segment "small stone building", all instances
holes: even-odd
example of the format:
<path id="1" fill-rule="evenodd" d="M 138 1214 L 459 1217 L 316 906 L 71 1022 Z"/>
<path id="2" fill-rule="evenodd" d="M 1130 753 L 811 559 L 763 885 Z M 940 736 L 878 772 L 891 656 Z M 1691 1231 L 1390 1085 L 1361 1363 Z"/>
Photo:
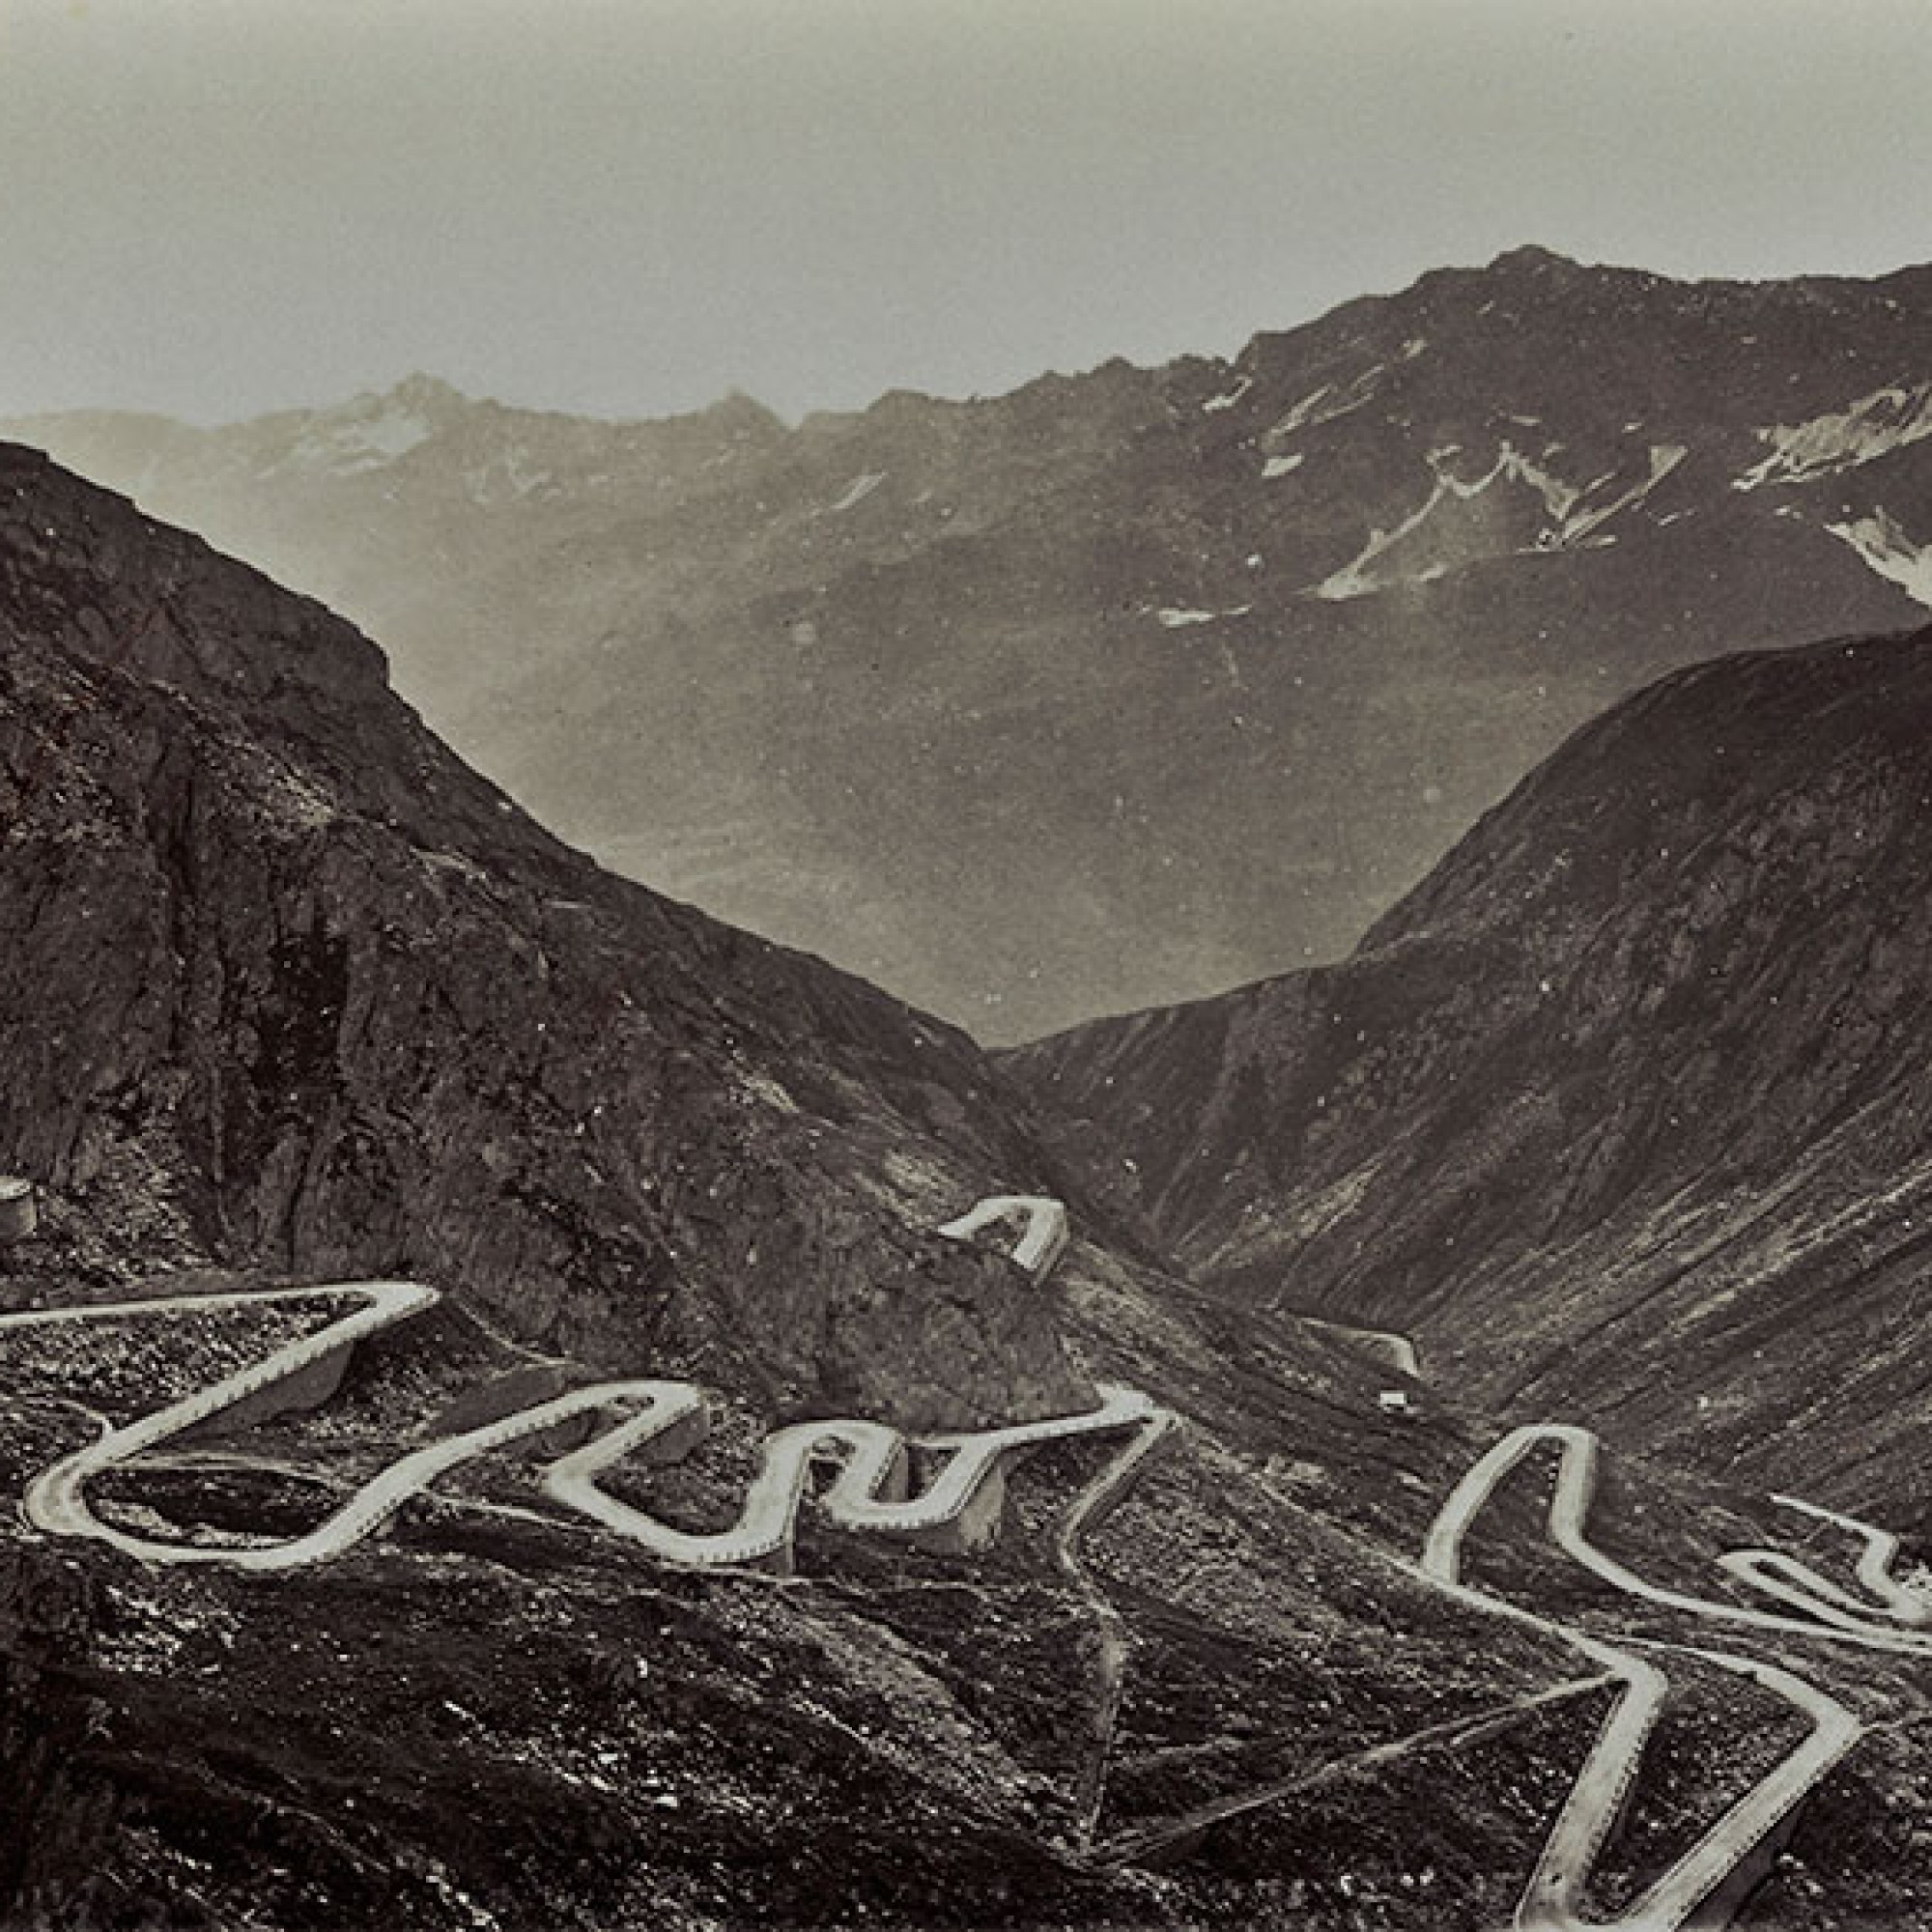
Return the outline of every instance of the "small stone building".
<path id="1" fill-rule="evenodd" d="M 31 1181 L 17 1177 L 0 1176 L 0 1243 L 9 1243 L 24 1239 L 34 1234 L 38 1225 L 38 1208 L 35 1190 Z"/>

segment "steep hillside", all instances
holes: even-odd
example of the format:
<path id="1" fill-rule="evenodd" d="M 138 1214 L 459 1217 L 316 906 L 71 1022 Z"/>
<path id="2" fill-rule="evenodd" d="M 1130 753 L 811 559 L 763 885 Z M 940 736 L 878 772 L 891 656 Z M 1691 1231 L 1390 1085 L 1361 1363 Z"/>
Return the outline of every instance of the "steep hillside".
<path id="1" fill-rule="evenodd" d="M 1595 1421 L 1618 1437 L 1785 1487 L 1819 1487 L 1932 1527 L 1922 1450 L 1932 1393 L 1917 1340 L 1928 1291 L 1932 912 L 1932 633 L 1724 660 L 1666 678 L 1576 737 L 1376 927 L 1350 961 L 1194 1005 L 1082 1029 L 1013 1055 L 1009 1064 L 1075 1121 L 1078 1144 L 1218 1293 L 1245 1307 L 1329 1312 L 1411 1333 L 1428 1362 L 1500 1407 Z"/>
<path id="2" fill-rule="evenodd" d="M 1188 996 L 1342 951 L 1525 769 L 1607 702 L 1662 670 L 1726 649 L 1903 627 L 1932 599 L 1932 271 L 1880 280 L 1687 285 L 1525 249 L 1253 341 L 1236 357 L 1043 379 L 1007 397 L 959 404 L 905 394 L 790 429 L 743 397 L 677 422 L 610 425 L 506 410 L 418 379 L 386 395 L 208 432 L 139 417 L 59 417 L 14 430 L 351 611 L 395 648 L 404 688 L 538 813 L 625 871 L 853 967 L 994 1038 L 1012 1039 L 1109 1009 Z"/>
<path id="3" fill-rule="evenodd" d="M 526 1340 L 621 1367 L 676 1355 L 792 1400 L 850 1395 L 928 1424 L 1068 1406 L 1083 1386 L 1018 1275 L 932 1234 L 935 1222 L 998 1185 L 1046 1178 L 969 1041 L 827 967 L 738 934 L 610 875 L 556 842 L 449 753 L 388 689 L 380 652 L 347 625 L 21 449 L 0 454 L 0 769 L 6 783 L 0 890 L 1 1144 L 7 1160 L 103 1225 L 121 1265 L 175 1259 L 325 1274 L 427 1273 Z"/>
<path id="4" fill-rule="evenodd" d="M 41 1229 L 0 1243 L 0 1487 L 14 1501 L 0 1531 L 1 1923 L 418 1929 L 806 1924 L 1280 1922 L 1270 1875 L 1154 1874 L 1094 1852 L 1098 1840 L 1166 1824 L 1200 1787 L 1166 1767 L 1213 1742 L 1216 1788 L 1238 1793 L 1383 1743 L 1440 1752 L 1474 1724 L 1498 1789 L 1542 1788 L 1557 1750 L 1530 1722 L 1569 1666 L 1561 1641 L 1446 1600 L 1401 1562 L 1473 1445 L 1451 1412 L 1382 1413 L 1378 1368 L 1289 1322 L 1242 1378 L 1225 1375 L 1211 1312 L 1122 1252 L 1074 1195 L 1080 1237 L 1051 1282 L 934 1229 L 982 1191 L 1056 1179 L 976 1048 L 868 988 L 650 895 L 561 847 L 443 749 L 388 690 L 377 648 L 341 622 L 27 451 L 0 452 L 0 1170 L 38 1182 Z M 729 1558 L 761 1436 L 800 1414 L 853 1430 L 1058 1426 L 919 1535 L 806 1509 L 783 1582 Z M 1350 1776 L 1350 1817 L 1294 1895 L 1331 1924 L 1398 1889 L 1404 1857 L 1374 1824 L 1391 1796 L 1373 1762 Z M 596 1489 L 553 1482 L 562 1457 L 657 1400 L 609 1377 L 689 1378 L 714 1432 L 640 1448 Z M 1438 1833 L 1498 1900 L 1530 1854 L 1535 1819 L 1485 1803 Z M 408 1273 L 442 1298 L 327 1354 L 340 1304 L 302 1283 Z M 1089 1424 L 1097 1378 L 1133 1381 L 1132 1426 Z M 902 1473 L 942 1496 L 945 1437 L 918 1444 Z M 99 1466 L 47 1500 L 49 1472 L 85 1448 Z M 680 1569 L 678 1539 L 720 1553 Z"/>

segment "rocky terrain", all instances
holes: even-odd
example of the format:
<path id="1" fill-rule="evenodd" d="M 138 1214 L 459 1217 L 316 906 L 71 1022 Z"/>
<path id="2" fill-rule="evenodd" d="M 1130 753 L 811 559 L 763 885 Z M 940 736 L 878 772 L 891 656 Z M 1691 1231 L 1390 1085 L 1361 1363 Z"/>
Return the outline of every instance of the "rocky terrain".
<path id="1" fill-rule="evenodd" d="M 0 1038 L 10 1069 L 0 1124 L 13 1162 L 118 1230 L 120 1264 L 269 1264 L 305 1275 L 453 1270 L 474 1305 L 525 1340 L 622 1367 L 672 1350 L 785 1394 L 844 1390 L 929 1424 L 1072 1405 L 1083 1387 L 1013 1270 L 924 1233 L 911 1204 L 948 1205 L 1000 1177 L 1039 1178 L 1042 1160 L 988 1093 L 994 1081 L 970 1042 L 857 982 L 643 893 L 563 847 L 449 754 L 389 691 L 380 652 L 340 621 L 16 448 L 0 460 L 0 696 L 5 708 Z"/>
<path id="2" fill-rule="evenodd" d="M 1067 1132 L 1124 1202 L 1137 1204 L 1182 1266 L 1235 1309 L 1323 1311 L 1410 1333 L 1427 1364 L 1499 1410 L 1593 1422 L 1616 1439 L 1768 1485 L 1872 1506 L 1896 1528 L 1932 1530 L 1920 1438 L 1932 1406 L 1920 1348 L 1932 1122 L 1926 1103 L 1932 772 L 1932 632 L 1726 659 L 1665 678 L 1580 733 L 1479 826 L 1340 966 L 1274 980 L 1226 997 L 1073 1031 L 1007 1061 L 1074 1122 Z"/>
<path id="3" fill-rule="evenodd" d="M 1525 249 L 1253 341 L 1236 356 L 1044 378 L 1009 396 L 959 403 L 907 394 L 789 427 L 742 396 L 678 421 L 617 425 L 514 411 L 418 378 L 386 394 L 208 431 L 138 416 L 64 416 L 13 425 L 14 433 L 349 611 L 395 651 L 400 682 L 458 745 L 550 823 L 631 875 L 850 966 L 992 1039 L 1012 1040 L 1105 1011 L 1200 994 L 1344 951 L 1476 817 L 1568 732 L 1659 671 L 1725 651 L 1906 626 L 1932 601 L 1932 270 L 1869 281 L 1686 284 Z"/>
<path id="4" fill-rule="evenodd" d="M 19 1500 L 78 1451 L 320 1335 L 324 1310 L 262 1289 L 407 1273 L 441 1294 L 287 1402 L 255 1399 L 102 1469 L 87 1507 L 163 1564 L 89 1534 L 84 1512 L 0 1511 L 0 1925 L 271 1932 L 745 1932 L 746 1927 L 1423 1929 L 1504 1922 L 1536 1869 L 1611 1704 L 1586 1640 L 1709 1642 L 1706 1621 L 1560 1556 L 1531 1470 L 1512 1472 L 1463 1540 L 1466 1589 L 1420 1562 L 1434 1524 L 1500 1427 L 1479 1403 L 1568 1405 L 1557 1378 L 1508 1379 L 1491 1321 L 1532 1341 L 1621 1312 L 1548 1287 L 1548 1313 L 1420 1292 L 1429 1241 L 1393 1214 L 1381 1228 L 1399 1294 L 1356 1275 L 1305 1301 L 1258 1293 L 1277 1194 L 1248 1184 L 1264 1161 L 1379 1206 L 1264 1071 L 1183 1039 L 1188 1014 L 1096 1030 L 997 1065 L 962 1035 L 841 974 L 659 898 L 562 846 L 424 729 L 359 632 L 28 450 L 0 451 L 0 1166 L 38 1183 L 39 1228 L 0 1246 L 0 1493 Z M 1558 1211 L 1599 1215 L 1565 1262 L 1620 1296 L 1618 1210 L 1693 1264 L 1730 1229 L 1788 1261 L 1734 1402 L 1800 1390 L 1800 1262 L 1830 1263 L 1838 1304 L 1813 1340 L 1909 1311 L 1911 914 L 1923 649 L 1910 640 L 1748 660 L 1695 674 L 1610 719 L 1495 816 L 1352 966 L 1310 977 L 1261 1035 L 1337 1069 L 1316 1117 L 1401 1092 L 1409 1108 L 1363 1121 L 1424 1189 L 1434 1167 L 1402 1134 L 1441 1091 L 1452 1126 L 1533 1060 L 1556 977 L 1589 991 L 1563 1042 L 1606 1080 L 1584 1020 L 1697 1067 L 1675 1170 L 1641 1101 Z M 1120 1444 L 1068 1434 L 1011 1463 L 988 1542 L 934 1548 L 866 1533 L 805 1505 L 790 1573 L 678 1567 L 557 1499 L 548 1438 L 467 1458 L 324 1560 L 259 1574 L 219 1559 L 302 1539 L 407 1459 L 564 1392 L 623 1376 L 686 1377 L 709 1389 L 718 1423 L 701 1449 L 608 1472 L 615 1499 L 696 1536 L 734 1520 L 768 1432 L 800 1416 L 885 1420 L 912 1433 L 915 1481 L 945 1465 L 944 1433 L 1074 1413 L 1126 1382 L 1174 1420 L 1097 1511 Z M 1857 1718 L 1762 1893 L 1763 1924 L 1817 1932 L 1927 1910 L 1923 1662 L 1911 1643 L 1848 1653 L 1801 1627 L 1767 1641 Z M 1634 1898 L 1798 1739 L 1788 1709 L 1678 1661 L 1627 1822 L 1594 1877 L 1601 1904 Z M 1726 1548 L 1791 1548 L 1791 1523 L 1757 1492 L 1714 1482 L 1703 1447 L 1658 1409 L 1662 1457 L 1612 1457 L 1593 1533 L 1624 1563 L 1685 1589 Z M 1554 1224 L 1524 1213 L 1525 1149 L 1562 1146 L 1546 1107 L 1529 1130 L 1434 1128 L 1465 1187 L 1459 1219 L 1422 1224 L 1526 1264 Z M 939 1226 L 1003 1191 L 1064 1198 L 1075 1240 L 1048 1278 Z M 1790 1072 L 1747 1092 L 1730 1049 L 1756 980 L 1713 987 L 1706 934 L 1790 1011 Z M 1294 1018 L 1385 952 L 1399 965 L 1308 1047 Z M 1916 1412 L 1903 1352 L 1855 1391 L 1901 1431 Z M 1889 1463 L 1887 1521 L 1912 1531 L 1906 1435 Z M 1837 1495 L 1878 1487 L 1821 1450 L 1802 1470 Z M 1898 895 L 1895 950 L 1860 924 L 1871 889 Z M 1202 1123 L 1227 1094 L 1273 1096 L 1236 1131 Z M 1220 1195 L 1255 1208 L 1236 1252 L 1210 1232 Z M 1421 1340 L 1422 1379 L 1392 1338 L 1352 1332 L 1369 1318 Z M 1818 1440 L 1860 1439 L 1822 1391 Z M 1432 987 L 1461 1017 L 1405 1015 Z M 1812 1526 L 1807 1561 L 1849 1567 Z"/>
<path id="5" fill-rule="evenodd" d="M 927 1431 L 1085 1408 L 1096 1378 L 1128 1379 L 1183 1415 L 1179 1435 L 1068 1564 L 1060 1522 L 1113 1452 L 1068 1441 L 1016 1470 L 998 1546 L 953 1554 L 872 1543 L 808 1519 L 795 1578 L 678 1573 L 545 1498 L 526 1454 L 486 1457 L 405 1504 L 386 1533 L 294 1576 L 149 1568 L 103 1545 L 30 1534 L 11 1510 L 0 1542 L 0 1757 L 8 1767 L 0 1923 L 116 1927 L 610 1927 L 1400 1924 L 1418 1894 L 1505 1899 L 1531 1858 L 1554 1752 L 1543 1693 L 1570 1668 L 1560 1642 L 1441 1596 L 1408 1564 L 1430 1511 L 1481 1440 L 1451 1402 L 1382 1407 L 1383 1365 L 1293 1321 L 1251 1331 L 1244 1373 L 1229 1374 L 1219 1312 L 1162 1272 L 1040 1146 L 1002 1078 L 964 1037 L 836 973 L 660 900 L 563 848 L 443 749 L 388 689 L 380 652 L 338 619 L 24 450 L 0 457 L 0 1018 L 11 1075 L 0 1110 L 0 1169 L 36 1179 L 41 1227 L 0 1249 L 0 1299 L 34 1320 L 0 1333 L 0 1486 L 15 1497 L 58 1458 L 308 1333 L 293 1304 L 236 1302 L 236 1290 L 408 1272 L 443 1291 L 436 1310 L 360 1348 L 339 1392 L 113 1470 L 94 1502 L 139 1535 L 204 1547 L 293 1536 L 403 1453 L 573 1384 L 625 1372 L 688 1375 L 718 1392 L 715 1443 L 656 1483 L 642 1467 L 612 1477 L 627 1497 L 696 1528 L 730 1519 L 758 1435 L 794 1415 L 858 1414 Z M 1321 1772 L 1323 1822 L 1292 1857 L 1178 1850 L 1156 1869 L 1110 1850 L 1185 1810 L 1208 1774 L 1224 1793 Z M 934 1227 L 996 1185 L 1065 1188 L 1080 1236 L 1051 1283 Z M 1421 1757 L 1451 1761 L 1468 1732 L 1470 1803 L 1414 1846 L 1378 1824 Z M 35 1313 L 132 1299 L 156 1307 L 45 1325 Z"/>

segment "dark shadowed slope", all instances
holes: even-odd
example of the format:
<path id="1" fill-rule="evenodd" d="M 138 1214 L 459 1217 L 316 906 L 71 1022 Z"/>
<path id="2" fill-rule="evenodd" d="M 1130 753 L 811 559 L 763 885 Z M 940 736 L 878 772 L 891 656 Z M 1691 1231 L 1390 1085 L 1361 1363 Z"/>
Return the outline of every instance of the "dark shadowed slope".
<path id="1" fill-rule="evenodd" d="M 616 878 L 557 843 L 440 745 L 388 688 L 381 653 L 346 624 L 20 449 L 0 458 L 0 1138 L 8 1163 L 120 1225 L 113 1260 L 150 1267 L 169 1254 L 311 1274 L 421 1273 L 531 1340 L 619 1367 L 675 1355 L 782 1397 L 867 1401 L 927 1421 L 1065 1407 L 1083 1392 L 1023 1275 L 928 1232 L 993 1186 L 1051 1179 L 989 1093 L 996 1083 L 965 1038 L 827 967 L 734 932 Z"/>
<path id="2" fill-rule="evenodd" d="M 1932 275 L 1692 285 L 1523 250 L 1251 342 L 1237 356 L 1042 379 L 1007 397 L 959 404 L 902 394 L 790 429 L 742 397 L 677 422 L 613 425 L 508 410 L 418 379 L 386 396 L 211 431 L 121 416 L 43 419 L 14 432 L 349 611 L 396 652 L 402 688 L 547 821 L 637 877 L 830 956 L 1000 1040 L 1337 955 L 1560 737 L 1650 676 L 1717 652 L 1903 626 L 1932 598 Z"/>
<path id="3" fill-rule="evenodd" d="M 1921 1347 L 1932 1213 L 1932 633 L 1722 661 L 1667 678 L 1573 739 L 1375 929 L 1351 961 L 1191 1006 L 1079 1030 L 1017 1053 L 1008 1063 L 1066 1116 L 1096 1172 L 1135 1194 L 1186 1264 L 1237 1305 L 1314 1310 L 1412 1333 L 1427 1362 L 1520 1412 L 1596 1419 L 1630 1443 L 1666 1443 L 1796 1486 L 1827 1478 L 1845 1492 L 1932 1517 L 1920 1471 L 1932 1388 Z"/>

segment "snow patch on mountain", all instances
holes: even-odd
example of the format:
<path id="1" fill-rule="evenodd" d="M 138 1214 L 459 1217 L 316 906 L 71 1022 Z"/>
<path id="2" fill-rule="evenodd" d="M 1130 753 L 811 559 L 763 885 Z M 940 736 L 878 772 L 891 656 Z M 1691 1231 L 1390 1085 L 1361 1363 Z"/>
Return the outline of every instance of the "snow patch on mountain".
<path id="1" fill-rule="evenodd" d="M 1374 528 L 1365 547 L 1353 559 L 1315 586 L 1313 594 L 1325 601 L 1344 601 L 1377 592 L 1393 581 L 1373 576 L 1373 567 L 1382 555 L 1419 529 L 1452 495 L 1467 499 L 1486 489 L 1499 471 L 1500 466 L 1473 484 L 1465 484 L 1438 469 L 1430 496 L 1420 508 L 1390 529 Z"/>
<path id="2" fill-rule="evenodd" d="M 1244 375 L 1234 388 L 1210 398 L 1202 405 L 1203 412 L 1217 412 L 1231 410 L 1244 398 L 1254 385 L 1254 378 Z"/>
<path id="3" fill-rule="evenodd" d="M 392 460 L 426 441 L 434 433 L 433 425 L 420 414 L 411 410 L 390 407 L 355 428 L 355 439 L 370 455 Z"/>
<path id="4" fill-rule="evenodd" d="M 1179 629 L 1244 616 L 1251 613 L 1253 605 L 1244 605 L 1224 611 L 1212 611 L 1180 607 L 1165 607 L 1156 611 L 1157 620 L 1166 629 Z"/>
<path id="5" fill-rule="evenodd" d="M 463 476 L 469 500 L 482 507 L 524 498 L 554 485 L 557 479 L 550 469 L 536 466 L 527 447 L 513 440 L 493 453 L 486 461 L 468 467 Z"/>
<path id="6" fill-rule="evenodd" d="M 1801 483 L 1855 467 L 1932 436 L 1932 383 L 1910 385 L 1890 384 L 1857 400 L 1840 412 L 1825 414 L 1797 425 L 1780 425 L 1755 432 L 1771 448 L 1771 454 L 1732 482 L 1732 489 L 1745 492 L 1769 484 Z"/>
<path id="7" fill-rule="evenodd" d="M 1678 444 L 1651 445 L 1648 454 L 1648 474 L 1607 503 L 1567 517 L 1558 535 L 1562 543 L 1582 544 L 1606 522 L 1642 502 L 1688 456 L 1688 448 Z M 1610 477 L 1604 477 L 1583 493 L 1584 499 Z"/>
<path id="8" fill-rule="evenodd" d="M 1450 444 L 1430 448 L 1425 459 L 1435 480 L 1425 503 L 1390 529 L 1375 527 L 1360 554 L 1314 587 L 1313 594 L 1328 602 L 1369 595 L 1402 582 L 1434 582 L 1456 567 L 1439 555 L 1411 572 L 1378 570 L 1381 558 L 1411 537 L 1449 504 L 1470 502 L 1503 482 L 1535 492 L 1547 520 L 1530 549 L 1546 551 L 1576 547 L 1605 547 L 1615 538 L 1598 534 L 1603 525 L 1644 500 L 1685 459 L 1688 449 L 1675 443 L 1650 446 L 1644 473 L 1606 501 L 1592 503 L 1593 497 L 1619 477 L 1615 469 L 1601 473 L 1586 485 L 1575 485 L 1547 465 L 1554 444 L 1534 459 L 1504 440 L 1488 469 L 1472 477 L 1462 473 L 1462 445 Z M 1482 554 L 1513 554 L 1506 543 Z"/>
<path id="9" fill-rule="evenodd" d="M 1549 514 L 1562 517 L 1578 498 L 1576 489 L 1504 441 L 1489 469 L 1471 479 L 1458 474 L 1455 465 L 1463 452 L 1459 444 L 1449 444 L 1429 449 L 1426 460 L 1435 479 L 1431 494 L 1420 507 L 1390 529 L 1374 528 L 1361 553 L 1313 588 L 1316 596 L 1325 601 L 1344 601 L 1370 594 L 1402 581 L 1432 582 L 1448 574 L 1449 565 L 1438 556 L 1408 579 L 1376 573 L 1378 559 L 1420 530 L 1446 503 L 1473 501 L 1505 477 L 1536 491 Z"/>
<path id="10" fill-rule="evenodd" d="M 1264 480 L 1275 480 L 1300 468 L 1306 458 L 1302 452 L 1293 452 L 1285 455 L 1270 456 L 1265 460 L 1262 473 Z"/>
<path id="11" fill-rule="evenodd" d="M 1298 401 L 1269 431 L 1270 439 L 1285 439 L 1295 432 L 1328 423 L 1362 408 L 1374 398 L 1387 373 L 1386 365 L 1377 363 L 1339 388 L 1333 384 L 1324 384 Z"/>
<path id="12" fill-rule="evenodd" d="M 417 409 L 392 396 L 360 397 L 341 409 L 315 415 L 286 454 L 262 473 L 271 475 L 293 470 L 344 476 L 385 466 L 431 439 L 436 425 Z"/>
<path id="13" fill-rule="evenodd" d="M 1825 526 L 1833 534 L 1847 542 L 1875 573 L 1900 585 L 1918 603 L 1932 610 L 1932 544 L 1917 544 L 1884 507 L 1879 507 L 1871 516 Z"/>
<path id="14" fill-rule="evenodd" d="M 840 514 L 853 508 L 875 491 L 886 479 L 887 472 L 866 472 L 855 478 L 840 498 L 831 506 L 831 514 Z"/>
<path id="15" fill-rule="evenodd" d="M 1566 518 L 1581 494 L 1577 488 L 1519 451 L 1506 440 L 1502 445 L 1497 469 L 1485 479 L 1483 487 L 1495 480 L 1496 474 L 1506 474 L 1532 487 L 1542 497 L 1548 513 L 1558 519 Z"/>

